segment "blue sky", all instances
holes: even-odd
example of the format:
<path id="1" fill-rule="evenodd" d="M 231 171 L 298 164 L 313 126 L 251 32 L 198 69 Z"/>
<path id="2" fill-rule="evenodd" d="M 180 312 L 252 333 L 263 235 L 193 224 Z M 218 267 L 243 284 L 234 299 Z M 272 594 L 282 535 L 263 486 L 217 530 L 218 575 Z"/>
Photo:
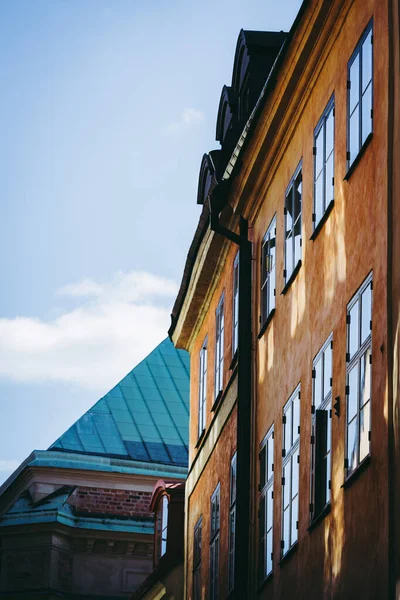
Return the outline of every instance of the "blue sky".
<path id="1" fill-rule="evenodd" d="M 0 3 L 0 132 L 0 266 L 2 289 L 0 296 L 0 484 L 33 449 L 47 448 L 64 430 L 167 335 L 169 316 L 199 213 L 196 198 L 199 166 L 203 153 L 219 146 L 215 140 L 215 121 L 222 85 L 230 84 L 236 40 L 240 29 L 288 30 L 299 8 L 301 0 L 290 0 L 280 3 L 270 0 L 204 0 L 200 3 L 181 0 L 12 0 Z"/>

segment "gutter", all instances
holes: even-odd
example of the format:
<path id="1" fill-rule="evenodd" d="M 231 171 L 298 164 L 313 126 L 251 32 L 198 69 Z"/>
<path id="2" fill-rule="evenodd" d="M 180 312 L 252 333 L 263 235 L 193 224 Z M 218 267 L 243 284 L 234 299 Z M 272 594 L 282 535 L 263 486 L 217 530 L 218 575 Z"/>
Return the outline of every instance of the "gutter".
<path id="1" fill-rule="evenodd" d="M 248 597 L 250 566 L 249 562 L 250 540 L 251 474 L 251 441 L 252 371 L 251 367 L 252 363 L 251 298 L 252 246 L 248 236 L 248 221 L 240 217 L 239 235 L 220 224 L 220 213 L 226 201 L 226 196 L 229 189 L 229 182 L 222 181 L 215 187 L 209 200 L 210 212 L 210 228 L 239 246 L 239 303 L 238 326 L 238 376 L 237 421 L 237 441 L 236 445 L 237 467 L 236 495 L 235 534 L 234 567 L 234 589 L 231 597 L 235 600 L 242 600 Z"/>

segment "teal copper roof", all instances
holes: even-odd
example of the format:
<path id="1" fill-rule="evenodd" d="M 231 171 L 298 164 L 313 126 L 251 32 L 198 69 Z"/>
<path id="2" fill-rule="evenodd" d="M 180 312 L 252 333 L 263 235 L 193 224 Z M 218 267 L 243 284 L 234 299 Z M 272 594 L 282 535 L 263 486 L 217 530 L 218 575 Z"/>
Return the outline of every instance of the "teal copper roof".
<path id="1" fill-rule="evenodd" d="M 34 504 L 31 499 L 27 491 L 20 497 L 6 514 L 0 517 L 0 527 L 40 523 L 58 522 L 71 527 L 86 529 L 93 529 L 105 531 L 116 531 L 135 533 L 153 534 L 154 528 L 154 522 L 150 519 L 139 519 L 127 518 L 121 519 L 116 517 L 100 518 L 77 515 L 73 507 L 67 502 L 73 488 L 65 486 L 42 502 Z"/>
<path id="2" fill-rule="evenodd" d="M 140 363 L 60 437 L 49 449 L 61 452 L 72 452 L 107 456 L 168 465 L 187 466 L 188 460 L 189 386 L 189 356 L 187 352 L 175 349 L 168 337 L 162 342 Z"/>

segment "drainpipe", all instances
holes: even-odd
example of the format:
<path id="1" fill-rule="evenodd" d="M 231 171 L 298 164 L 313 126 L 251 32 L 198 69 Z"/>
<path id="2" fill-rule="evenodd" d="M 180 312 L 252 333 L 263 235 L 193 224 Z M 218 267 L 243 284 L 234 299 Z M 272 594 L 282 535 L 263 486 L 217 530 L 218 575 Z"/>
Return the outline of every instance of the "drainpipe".
<path id="1" fill-rule="evenodd" d="M 239 246 L 239 303 L 238 326 L 238 376 L 237 421 L 237 472 L 236 497 L 234 580 L 234 587 L 233 600 L 243 600 L 248 598 L 249 578 L 250 507 L 251 491 L 251 408 L 252 390 L 251 363 L 252 343 L 251 320 L 251 273 L 252 269 L 251 244 L 248 238 L 248 222 L 240 215 L 239 235 L 220 224 L 220 214 L 225 203 L 228 182 L 223 181 L 215 187 L 209 200 L 210 212 L 210 224 L 211 230 L 222 235 Z"/>

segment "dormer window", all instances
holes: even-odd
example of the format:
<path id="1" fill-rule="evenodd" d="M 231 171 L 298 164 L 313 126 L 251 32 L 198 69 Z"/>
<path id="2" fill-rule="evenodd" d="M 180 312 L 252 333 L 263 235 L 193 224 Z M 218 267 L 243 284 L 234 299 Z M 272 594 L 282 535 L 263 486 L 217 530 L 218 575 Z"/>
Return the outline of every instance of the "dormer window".
<path id="1" fill-rule="evenodd" d="M 158 509 L 156 515 L 156 562 L 166 553 L 167 547 L 167 539 L 168 517 L 168 498 L 165 493 L 161 498 L 158 505 Z"/>

